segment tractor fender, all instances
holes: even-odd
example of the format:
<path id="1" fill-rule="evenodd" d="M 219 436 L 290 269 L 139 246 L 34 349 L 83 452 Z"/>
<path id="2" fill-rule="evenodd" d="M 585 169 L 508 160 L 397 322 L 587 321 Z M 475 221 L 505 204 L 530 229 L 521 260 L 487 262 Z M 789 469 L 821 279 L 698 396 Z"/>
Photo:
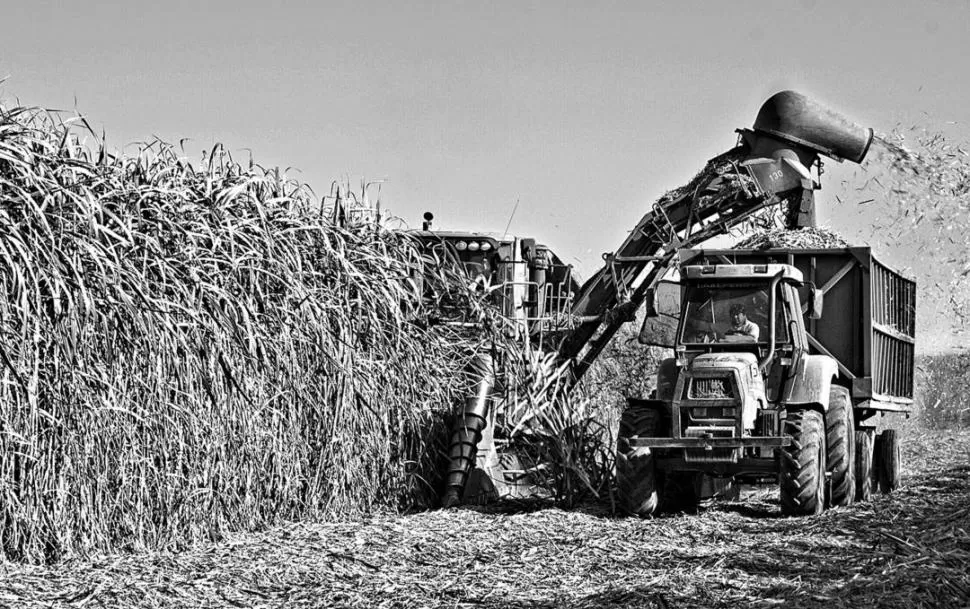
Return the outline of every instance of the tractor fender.
<path id="1" fill-rule="evenodd" d="M 804 355 L 800 358 L 790 382 L 786 403 L 790 406 L 800 406 L 817 405 L 821 407 L 823 411 L 827 411 L 829 406 L 829 394 L 833 379 L 838 375 L 838 366 L 834 359 L 825 355 L 813 355 Z"/>
<path id="2" fill-rule="evenodd" d="M 657 376 L 656 399 L 669 403 L 674 400 L 675 389 L 677 380 L 679 374 L 679 370 L 676 364 L 676 358 L 667 358 L 662 360 L 658 368 Z"/>

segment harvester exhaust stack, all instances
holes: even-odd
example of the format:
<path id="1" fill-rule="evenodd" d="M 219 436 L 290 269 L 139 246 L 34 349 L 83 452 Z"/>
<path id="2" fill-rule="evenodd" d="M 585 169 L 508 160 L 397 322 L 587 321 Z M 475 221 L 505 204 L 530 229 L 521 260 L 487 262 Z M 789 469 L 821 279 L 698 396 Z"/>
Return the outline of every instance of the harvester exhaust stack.
<path id="1" fill-rule="evenodd" d="M 811 177 L 810 169 L 822 155 L 840 162 L 846 159 L 859 164 L 863 161 L 873 140 L 873 129 L 862 127 L 839 114 L 794 91 L 782 91 L 772 96 L 762 105 L 751 130 L 743 129 L 738 130 L 751 151 L 749 157 L 744 163 L 765 192 L 781 192 L 802 187 L 802 199 L 792 205 L 788 219 L 789 228 L 815 226 L 814 190 L 819 187 Z"/>

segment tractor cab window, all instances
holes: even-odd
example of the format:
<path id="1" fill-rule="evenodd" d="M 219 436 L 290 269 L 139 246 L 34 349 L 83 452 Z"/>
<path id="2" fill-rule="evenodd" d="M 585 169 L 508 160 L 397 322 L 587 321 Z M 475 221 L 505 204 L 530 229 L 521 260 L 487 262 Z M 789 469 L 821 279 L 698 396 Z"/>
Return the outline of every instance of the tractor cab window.
<path id="1" fill-rule="evenodd" d="M 734 343 L 768 343 L 770 304 L 767 285 L 729 285 L 718 283 L 708 285 L 700 284 L 692 286 L 687 290 L 682 337 L 682 342 L 687 344 Z M 784 310 L 780 301 L 776 301 L 775 342 L 786 342 L 788 336 Z"/>

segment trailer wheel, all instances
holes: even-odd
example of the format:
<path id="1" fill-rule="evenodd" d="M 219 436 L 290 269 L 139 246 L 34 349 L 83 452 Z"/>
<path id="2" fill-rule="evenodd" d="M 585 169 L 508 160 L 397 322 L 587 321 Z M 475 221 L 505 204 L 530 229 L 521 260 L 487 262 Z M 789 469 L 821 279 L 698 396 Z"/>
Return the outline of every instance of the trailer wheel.
<path id="1" fill-rule="evenodd" d="M 882 447 L 884 438 L 882 434 L 874 434 L 873 444 L 872 471 L 870 481 L 873 494 L 880 490 L 880 478 L 882 467 L 883 455 L 883 451 Z"/>
<path id="2" fill-rule="evenodd" d="M 652 515 L 658 506 L 657 475 L 652 449 L 646 447 L 632 447 L 628 440 L 635 436 L 653 437 L 657 434 L 661 414 L 657 409 L 643 405 L 631 404 L 623 411 L 617 442 L 616 469 L 618 499 L 621 510 L 625 513 L 643 518 Z"/>
<path id="3" fill-rule="evenodd" d="M 873 445 L 874 435 L 872 429 L 860 429 L 855 432 L 856 453 L 855 458 L 856 501 L 868 502 L 871 498 L 873 487 Z"/>
<path id="4" fill-rule="evenodd" d="M 825 498 L 826 450 L 823 414 L 816 411 L 804 410 L 802 411 L 788 411 L 785 423 L 785 434 L 791 437 L 791 444 L 781 450 L 781 457 L 779 483 L 782 512 L 787 515 L 818 515 L 824 510 Z"/>
<path id="5" fill-rule="evenodd" d="M 881 449 L 881 466 L 879 472 L 879 486 L 882 493 L 888 494 L 899 488 L 901 479 L 900 470 L 901 455 L 897 431 L 892 429 L 886 429 L 880 435 L 882 436 Z"/>
<path id="6" fill-rule="evenodd" d="M 833 386 L 830 391 L 829 408 L 825 416 L 826 429 L 827 467 L 831 476 L 829 498 L 829 504 L 833 506 L 849 506 L 854 502 L 856 493 L 855 466 L 855 435 L 853 429 L 853 412 L 849 391 L 843 386 Z"/>

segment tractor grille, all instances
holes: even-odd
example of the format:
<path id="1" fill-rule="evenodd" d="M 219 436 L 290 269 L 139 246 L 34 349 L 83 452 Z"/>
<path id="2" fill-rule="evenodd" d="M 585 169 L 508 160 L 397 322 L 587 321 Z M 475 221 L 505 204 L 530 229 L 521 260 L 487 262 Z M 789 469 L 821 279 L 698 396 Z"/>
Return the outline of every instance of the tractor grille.
<path id="1" fill-rule="evenodd" d="M 734 397 L 730 377 L 718 377 L 714 378 L 691 378 L 689 397 L 691 399 L 730 399 Z"/>

